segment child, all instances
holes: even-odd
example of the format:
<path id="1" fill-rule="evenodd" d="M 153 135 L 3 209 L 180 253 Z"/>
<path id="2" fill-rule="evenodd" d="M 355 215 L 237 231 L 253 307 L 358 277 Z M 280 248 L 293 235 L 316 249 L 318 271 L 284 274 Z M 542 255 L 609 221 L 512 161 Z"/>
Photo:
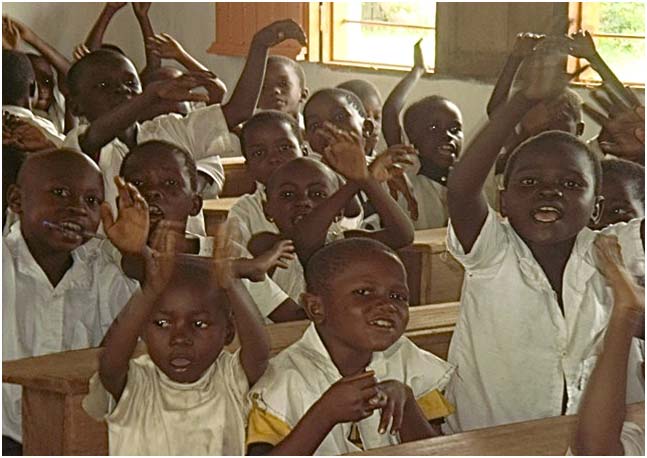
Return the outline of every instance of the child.
<path id="1" fill-rule="evenodd" d="M 338 455 L 430 437 L 437 435 L 429 422 L 449 415 L 453 409 L 440 393 L 452 375 L 453 367 L 432 354 L 418 348 L 402 335 L 408 323 L 408 290 L 405 268 L 395 252 L 377 240 L 354 238 L 333 242 L 317 251 L 309 261 L 306 269 L 307 289 L 303 303 L 312 322 L 301 339 L 271 360 L 268 370 L 255 386 L 250 395 L 253 405 L 249 418 L 247 440 L 248 454 L 303 455 Z"/>
<path id="2" fill-rule="evenodd" d="M 159 230 L 170 229 L 176 236 L 176 251 L 183 253 L 212 256 L 214 238 L 201 236 L 187 232 L 187 221 L 190 216 L 198 213 L 202 205 L 202 200 L 197 192 L 197 173 L 195 163 L 191 155 L 180 148 L 168 143 L 159 141 L 148 141 L 137 146 L 131 150 L 122 163 L 120 175 L 125 181 L 133 184 L 143 196 L 148 203 L 150 227 L 147 237 L 150 245 Z M 264 281 L 246 284 L 262 315 L 275 321 L 302 318 L 301 312 L 294 318 L 292 313 L 302 310 L 276 285 L 268 277 Z M 143 279 L 143 261 L 140 257 L 126 256 L 121 262 L 125 272 L 132 278 Z M 242 246 L 242 252 L 246 254 L 246 243 L 238 239 Z M 233 225 L 238 231 L 238 225 Z"/>
<path id="3" fill-rule="evenodd" d="M 408 219 L 380 184 L 378 179 L 385 180 L 390 174 L 383 166 L 385 159 L 392 159 L 402 165 L 410 161 L 406 156 L 400 157 L 389 151 L 376 159 L 369 170 L 364 160 L 361 140 L 328 124 L 322 133 L 334 147 L 326 150 L 325 161 L 348 182 L 340 187 L 336 174 L 322 162 L 309 158 L 297 158 L 279 167 L 271 176 L 267 188 L 267 201 L 263 207 L 268 219 L 276 224 L 280 234 L 256 234 L 248 244 L 253 255 L 261 253 L 281 238 L 293 240 L 300 263 L 292 261 L 288 269 L 276 272 L 272 277 L 281 288 L 296 301 L 305 289 L 302 265 L 306 264 L 312 253 L 335 238 L 356 236 L 374 238 L 397 250 L 413 242 L 413 229 Z M 353 230 L 339 233 L 331 232 L 333 221 L 340 219 L 345 206 L 360 190 L 364 192 L 383 221 L 383 229 L 376 231 Z"/>
<path id="4" fill-rule="evenodd" d="M 33 69 L 27 56 L 22 52 L 2 49 L 3 63 L 2 69 L 3 77 L 2 93 L 3 101 L 2 111 L 23 119 L 35 126 L 56 146 L 60 146 L 63 140 L 62 136 L 51 121 L 32 112 L 32 99 L 37 93 L 36 81 Z"/>
<path id="5" fill-rule="evenodd" d="M 645 180 L 645 168 L 638 164 L 622 159 L 609 158 L 601 161 L 602 171 L 602 189 L 601 194 L 604 198 L 604 204 L 600 219 L 597 224 L 591 227 L 595 229 L 602 229 L 612 224 L 620 222 L 628 222 L 635 218 L 644 218 L 645 200 L 644 196 Z"/>
<path id="6" fill-rule="evenodd" d="M 90 393 L 84 401 L 84 408 L 94 417 L 107 420 L 109 433 L 109 451 L 112 455 L 243 455 L 247 411 L 245 397 L 249 389 L 265 371 L 270 351 L 269 338 L 258 313 L 240 278 L 257 278 L 258 273 L 282 263 L 288 253 L 283 250 L 287 245 L 278 246 L 266 259 L 244 260 L 221 258 L 220 250 L 215 250 L 213 259 L 174 259 L 171 237 L 163 247 L 169 250 L 155 255 L 147 247 L 143 252 L 146 259 L 146 280 L 141 290 L 134 294 L 110 328 L 100 360 L 98 375 L 90 381 Z M 232 355 L 222 349 L 232 341 L 237 328 L 241 349 Z M 131 359 L 140 334 L 146 344 L 147 354 Z M 106 404 L 105 397 L 109 394 L 110 400 Z"/>
<path id="7" fill-rule="evenodd" d="M 99 225 L 101 213 L 107 235 L 117 248 L 124 253 L 132 249 L 134 235 L 129 231 L 132 214 L 139 211 L 136 204 L 141 198 L 132 187 L 120 186 L 121 210 L 116 222 L 106 220 L 109 209 L 103 204 L 103 182 L 99 168 L 86 156 L 74 151 L 63 149 L 29 154 L 18 175 L 17 184 L 10 187 L 8 193 L 9 207 L 21 218 L 3 238 L 3 361 L 95 346 L 100 343 L 111 322 L 136 288 L 138 282 L 128 279 L 106 253 L 102 243 L 92 238 Z M 3 436 L 21 442 L 21 387 L 3 384 Z"/>
<path id="8" fill-rule="evenodd" d="M 624 421 L 626 408 L 625 399 L 626 374 L 633 337 L 636 327 L 644 329 L 644 289 L 636 286 L 623 264 L 622 256 L 618 242 L 611 237 L 600 236 L 595 242 L 600 267 L 613 292 L 614 300 L 614 307 L 606 329 L 603 348 L 591 375 L 579 409 L 577 426 L 574 432 L 571 444 L 572 450 L 579 455 L 629 455 L 644 456 L 645 445 L 644 428 L 633 423 Z"/>
<path id="9" fill-rule="evenodd" d="M 307 88 L 304 70 L 296 61 L 287 57 L 278 55 L 268 56 L 266 73 L 258 102 L 258 108 L 265 110 L 277 110 L 288 114 L 298 121 L 300 126 L 303 124 L 300 112 L 300 106 L 307 98 L 310 90 Z"/>
<path id="10" fill-rule="evenodd" d="M 512 153 L 505 170 L 501 202 L 502 214 L 509 219 L 501 222 L 482 196 L 483 185 L 507 134 L 533 105 L 562 91 L 565 84 L 561 57 L 542 54 L 535 68 L 539 70 L 519 93 L 497 112 L 474 140 L 450 176 L 448 199 L 451 225 L 448 230 L 448 249 L 466 268 L 461 303 L 461 313 L 450 345 L 448 361 L 457 366 L 457 377 L 448 391 L 449 399 L 455 402 L 458 413 L 450 419 L 451 429 L 460 431 L 575 412 L 594 362 L 591 352 L 597 337 L 606 325 L 612 301 L 596 268 L 592 252 L 595 233 L 586 227 L 589 221 L 597 221 L 601 208 L 601 172 L 598 158 L 577 138 L 564 132 L 546 132 L 523 143 Z M 644 272 L 643 220 L 632 220 L 629 224 L 611 226 L 604 232 L 617 235 L 631 269 Z"/>
<path id="11" fill-rule="evenodd" d="M 356 79 L 347 81 L 338 85 L 337 88 L 348 90 L 358 96 L 364 108 L 367 118 L 371 120 L 374 126 L 373 132 L 367 141 L 367 149 L 374 151 L 379 141 L 379 137 L 382 130 L 382 100 L 381 95 L 377 87 L 372 82 Z"/>

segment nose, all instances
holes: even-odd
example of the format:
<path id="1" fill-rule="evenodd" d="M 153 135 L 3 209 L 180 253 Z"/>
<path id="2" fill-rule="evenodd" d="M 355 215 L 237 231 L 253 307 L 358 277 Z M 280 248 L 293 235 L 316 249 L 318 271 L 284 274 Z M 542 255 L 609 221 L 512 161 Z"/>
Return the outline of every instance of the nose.
<path id="1" fill-rule="evenodd" d="M 87 211 L 85 201 L 83 196 L 80 195 L 76 196 L 71 196 L 67 201 L 66 207 L 67 211 L 76 215 L 86 215 Z"/>
<path id="2" fill-rule="evenodd" d="M 280 95 L 281 93 L 281 87 L 280 89 L 279 85 L 276 85 L 272 87 L 272 93 L 276 95 Z"/>
<path id="3" fill-rule="evenodd" d="M 313 204 L 311 200 L 308 196 L 304 194 L 304 195 L 300 196 L 296 202 L 296 206 L 301 209 L 306 208 L 313 208 Z"/>
<path id="4" fill-rule="evenodd" d="M 398 311 L 398 308 L 393 299 L 392 299 L 387 295 L 382 299 L 378 305 L 379 308 L 390 312 L 394 312 L 394 313 Z"/>
<path id="5" fill-rule="evenodd" d="M 540 197 L 545 199 L 554 198 L 562 198 L 563 196 L 563 192 L 554 185 L 546 185 L 539 190 L 539 195 Z"/>
<path id="6" fill-rule="evenodd" d="M 175 326 L 171 334 L 170 341 L 170 345 L 192 345 L 193 341 L 191 335 L 186 326 Z"/>
<path id="7" fill-rule="evenodd" d="M 144 189 L 143 192 L 144 197 L 148 204 L 149 203 L 150 203 L 158 201 L 162 196 L 161 192 L 159 190 L 155 189 Z"/>

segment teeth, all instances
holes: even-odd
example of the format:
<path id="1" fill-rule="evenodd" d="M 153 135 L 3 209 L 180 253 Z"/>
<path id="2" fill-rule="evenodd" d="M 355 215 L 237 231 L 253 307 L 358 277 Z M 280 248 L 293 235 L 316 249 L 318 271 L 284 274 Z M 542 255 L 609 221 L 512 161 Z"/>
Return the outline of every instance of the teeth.
<path id="1" fill-rule="evenodd" d="M 389 328 L 393 327 L 393 323 L 387 320 L 379 319 L 378 320 L 374 320 L 369 323 L 372 325 L 374 325 L 380 327 Z"/>
<path id="2" fill-rule="evenodd" d="M 550 206 L 543 206 L 534 212 L 533 216 L 536 221 L 543 223 L 551 223 L 556 221 L 561 218 L 561 212 L 557 208 Z"/>
<path id="3" fill-rule="evenodd" d="M 162 210 L 158 207 L 154 205 L 150 205 L 149 208 L 149 214 L 157 215 L 161 215 L 163 214 Z"/>
<path id="4" fill-rule="evenodd" d="M 82 227 L 78 224 L 70 222 L 63 222 L 59 224 L 62 228 L 75 232 L 80 232 L 82 231 Z"/>

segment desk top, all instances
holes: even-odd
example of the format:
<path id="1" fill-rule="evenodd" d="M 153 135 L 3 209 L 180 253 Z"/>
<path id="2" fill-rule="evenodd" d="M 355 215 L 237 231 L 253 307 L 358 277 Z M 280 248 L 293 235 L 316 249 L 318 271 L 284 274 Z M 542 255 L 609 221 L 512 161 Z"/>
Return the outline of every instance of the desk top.
<path id="1" fill-rule="evenodd" d="M 228 212 L 238 199 L 240 197 L 222 197 L 224 198 L 212 199 L 207 199 L 203 201 L 203 211 L 208 212 Z"/>
<path id="2" fill-rule="evenodd" d="M 245 164 L 245 160 L 244 156 L 234 156 L 232 157 L 221 157 L 220 160 L 223 167 L 227 168 L 230 166 L 234 166 L 243 165 Z"/>
<path id="3" fill-rule="evenodd" d="M 424 440 L 388 447 L 378 448 L 359 453 L 353 455 L 433 455 L 470 455 L 474 456 L 487 455 L 564 455 L 568 447 L 571 431 L 578 416 L 571 415 L 511 424 L 477 430 Z M 645 406 L 644 402 L 627 406 L 627 420 L 635 423 L 644 427 L 644 414 Z"/>

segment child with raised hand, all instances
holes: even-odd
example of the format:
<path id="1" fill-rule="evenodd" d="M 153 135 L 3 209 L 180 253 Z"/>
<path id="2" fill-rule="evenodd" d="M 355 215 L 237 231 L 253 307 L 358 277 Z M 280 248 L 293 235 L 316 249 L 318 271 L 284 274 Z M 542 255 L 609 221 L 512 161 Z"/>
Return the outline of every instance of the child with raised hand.
<path id="1" fill-rule="evenodd" d="M 300 108 L 307 98 L 309 93 L 306 83 L 305 72 L 299 63 L 288 57 L 279 55 L 268 56 L 267 62 L 266 71 L 258 102 L 258 108 L 264 110 L 277 110 L 285 113 L 293 117 L 298 122 L 300 127 L 303 127 L 303 121 Z"/>
<path id="2" fill-rule="evenodd" d="M 19 219 L 3 238 L 3 360 L 11 360 L 99 345 L 112 321 L 137 287 L 137 282 L 126 277 L 105 248 L 111 242 L 124 254 L 138 242 L 130 230 L 132 223 L 142 213 L 136 204 L 142 201 L 135 188 L 119 183 L 120 209 L 117 220 L 108 222 L 109 207 L 103 201 L 103 182 L 100 170 L 87 156 L 72 150 L 60 149 L 26 155 L 15 184 L 9 187 L 7 202 Z M 21 442 L 21 387 L 3 384 L 3 436 Z M 102 219 L 110 242 L 99 241 L 94 237 Z"/>
<path id="3" fill-rule="evenodd" d="M 282 264 L 289 255 L 286 243 L 278 245 L 266 257 L 255 259 L 234 259 L 229 249 L 215 248 L 213 258 L 184 258 L 176 254 L 173 245 L 174 237 L 161 233 L 154 252 L 144 245 L 141 251 L 146 260 L 146 278 L 140 291 L 136 292 L 112 325 L 105 340 L 98 373 L 90 382 L 90 393 L 84 402 L 85 409 L 95 417 L 107 419 L 109 434 L 109 451 L 111 455 L 243 455 L 247 412 L 246 394 L 265 371 L 269 357 L 270 342 L 261 317 L 241 280 L 246 277 L 256 281 L 267 269 Z M 242 348 L 233 354 L 223 350 L 233 339 L 237 329 Z M 130 358 L 141 335 L 146 345 L 147 353 L 134 359 Z M 224 242 L 229 237 L 224 232 L 216 239 Z M 111 402 L 104 402 L 107 393 Z"/>
<path id="4" fill-rule="evenodd" d="M 148 38 L 146 44 L 152 53 L 161 58 L 172 59 L 184 66 L 189 72 L 210 72 L 208 68 L 203 65 L 184 49 L 181 44 L 170 35 L 163 33 Z M 209 97 L 207 104 L 209 105 L 221 103 L 227 90 L 225 83 L 212 73 L 212 77 L 209 82 L 204 84 Z M 175 69 L 160 66 L 159 70 L 151 72 L 142 80 L 144 87 L 150 82 L 160 79 L 179 76 L 173 72 Z M 170 75 L 166 76 L 170 71 Z"/>
<path id="5" fill-rule="evenodd" d="M 645 456 L 645 441 L 644 430 L 642 426 L 625 420 L 626 405 L 625 396 L 626 377 L 632 345 L 632 338 L 636 332 L 636 328 L 644 329 L 644 289 L 635 284 L 624 264 L 620 246 L 614 237 L 599 236 L 595 242 L 598 265 L 613 292 L 614 304 L 605 332 L 603 347 L 589 380 L 578 413 L 578 422 L 571 441 L 570 451 L 576 455 L 626 455 Z"/>
<path id="6" fill-rule="evenodd" d="M 18 21 L 3 15 L 3 30 L 8 28 L 8 33 L 16 34 L 18 39 L 22 40 L 41 54 L 27 53 L 33 67 L 38 91 L 38 98 L 34 101 L 32 108 L 39 116 L 43 116 L 51 121 L 60 133 L 66 133 L 76 125 L 76 119 L 67 109 L 65 100 L 63 96 L 66 92 L 66 78 L 70 65 L 70 61 L 28 27 Z M 53 74 L 56 70 L 56 78 Z"/>
<path id="7" fill-rule="evenodd" d="M 502 222 L 481 193 L 484 183 L 507 134 L 532 106 L 560 92 L 568 81 L 563 72 L 563 55 L 551 49 L 536 49 L 536 71 L 522 90 L 497 111 L 472 142 L 450 176 L 448 187 L 450 226 L 448 230 L 448 251 L 464 265 L 467 274 L 463 286 L 460 316 L 450 345 L 448 361 L 457 366 L 457 376 L 448 391 L 449 399 L 455 403 L 458 413 L 448 420 L 453 430 L 467 430 L 576 412 L 593 364 L 592 353 L 598 335 L 606 325 L 613 302 L 596 267 L 592 244 L 597 234 L 585 226 L 599 219 L 602 204 L 600 160 L 578 138 L 563 132 L 546 132 L 523 143 L 512 153 L 505 170 L 501 196 Z M 616 235 L 627 256 L 626 263 L 634 275 L 644 275 L 644 221 L 635 219 L 628 223 L 609 226 L 602 233 Z M 627 395 L 634 402 L 645 394 L 639 391 Z M 631 384 L 639 380 L 635 371 L 627 376 Z"/>
<path id="8" fill-rule="evenodd" d="M 311 323 L 300 340 L 283 351 L 271 360 L 267 371 L 252 390 L 250 397 L 253 404 L 248 423 L 247 454 L 296 455 L 339 455 L 431 437 L 437 434 L 429 420 L 437 422 L 454 410 L 441 393 L 452 375 L 453 367 L 432 354 L 420 349 L 402 335 L 409 320 L 406 270 L 395 252 L 380 242 L 365 238 L 351 238 L 330 243 L 319 250 L 308 261 L 306 272 L 307 288 L 303 301 Z"/>
<path id="9" fill-rule="evenodd" d="M 374 151 L 377 146 L 382 128 L 382 97 L 377 87 L 372 83 L 365 80 L 356 79 L 347 81 L 336 86 L 354 93 L 361 100 L 367 118 L 371 120 L 374 126 L 373 131 L 367 140 L 367 150 Z"/>

